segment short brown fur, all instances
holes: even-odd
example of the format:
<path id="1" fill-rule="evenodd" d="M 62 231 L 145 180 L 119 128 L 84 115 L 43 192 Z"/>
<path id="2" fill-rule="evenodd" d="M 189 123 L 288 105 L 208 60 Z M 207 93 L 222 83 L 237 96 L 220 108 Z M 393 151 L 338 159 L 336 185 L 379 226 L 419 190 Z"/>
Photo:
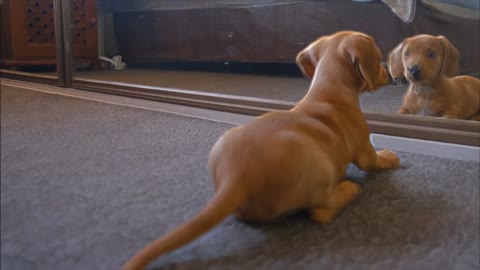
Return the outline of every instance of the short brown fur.
<path id="1" fill-rule="evenodd" d="M 330 223 L 337 214 L 360 194 L 360 185 L 343 178 L 348 164 L 352 162 L 365 171 L 394 168 L 399 165 L 399 158 L 389 150 L 375 151 L 370 142 L 370 132 L 359 105 L 359 95 L 365 91 L 371 91 L 387 83 L 387 73 L 380 63 L 381 55 L 372 38 L 362 33 L 346 31 L 318 39 L 298 55 L 298 64 L 308 77 L 313 79 L 307 95 L 292 110 L 285 112 L 271 112 L 255 119 L 249 123 L 229 130 L 216 142 L 210 153 L 209 166 L 216 190 L 215 196 L 205 209 L 191 221 L 155 241 L 139 252 L 124 265 L 124 270 L 140 270 L 157 257 L 189 242 L 212 228 L 232 213 L 240 220 L 248 222 L 270 222 L 301 209 L 309 209 L 312 220 L 323 223 Z"/>
<path id="2" fill-rule="evenodd" d="M 410 84 L 403 98 L 403 102 L 398 112 L 402 114 L 413 114 L 458 119 L 465 119 L 480 120 L 480 80 L 470 76 L 457 76 L 459 67 L 459 51 L 443 36 L 419 35 L 406 39 L 390 52 L 388 67 L 393 80 L 404 76 Z M 415 70 L 415 77 L 411 71 Z"/>

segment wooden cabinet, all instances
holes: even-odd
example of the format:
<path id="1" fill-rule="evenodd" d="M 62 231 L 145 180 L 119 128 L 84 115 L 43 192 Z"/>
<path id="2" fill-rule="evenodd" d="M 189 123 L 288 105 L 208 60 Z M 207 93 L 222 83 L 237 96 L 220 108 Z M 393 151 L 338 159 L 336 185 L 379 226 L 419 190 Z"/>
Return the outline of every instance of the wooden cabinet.
<path id="1" fill-rule="evenodd" d="M 1 60 L 2 66 L 54 65 L 56 62 L 55 26 L 54 5 L 54 0 L 4 0 L 1 6 Z M 74 56 L 76 60 L 81 59 L 91 61 L 96 61 L 98 53 L 97 20 L 96 0 L 75 0 L 71 2 L 71 16 L 72 22 L 71 27 Z"/>

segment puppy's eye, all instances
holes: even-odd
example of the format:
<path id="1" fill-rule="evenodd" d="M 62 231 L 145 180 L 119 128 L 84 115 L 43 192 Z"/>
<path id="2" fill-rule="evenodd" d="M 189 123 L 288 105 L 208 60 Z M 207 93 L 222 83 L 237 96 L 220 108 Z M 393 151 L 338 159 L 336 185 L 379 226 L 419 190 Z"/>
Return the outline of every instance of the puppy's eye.
<path id="1" fill-rule="evenodd" d="M 433 51 L 429 50 L 428 52 L 427 50 L 427 57 L 433 59 L 436 57 L 436 53 Z"/>
<path id="2" fill-rule="evenodd" d="M 410 52 L 407 50 L 405 53 L 405 57 L 409 57 L 410 56 Z"/>

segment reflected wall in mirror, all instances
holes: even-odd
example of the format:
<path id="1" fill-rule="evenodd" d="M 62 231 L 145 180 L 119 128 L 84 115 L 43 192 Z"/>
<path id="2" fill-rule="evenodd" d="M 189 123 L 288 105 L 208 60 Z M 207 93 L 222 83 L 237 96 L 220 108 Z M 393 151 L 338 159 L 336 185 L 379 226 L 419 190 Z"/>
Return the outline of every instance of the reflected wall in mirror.
<path id="1" fill-rule="evenodd" d="M 405 23 L 382 1 L 359 2 L 347 0 L 309 1 L 288 1 L 284 0 L 268 1 L 184 1 L 150 0 L 133 1 L 123 0 L 97 0 L 98 30 L 98 60 L 96 64 L 85 65 L 77 61 L 75 79 L 109 81 L 168 88 L 185 89 L 206 92 L 297 102 L 305 95 L 310 83 L 301 73 L 295 63 L 295 57 L 304 47 L 321 36 L 328 35 L 341 30 L 353 30 L 366 33 L 374 38 L 383 55 L 383 60 L 386 66 L 388 53 L 405 38 L 422 33 L 445 36 L 460 51 L 460 74 L 479 75 L 479 36 L 478 5 L 469 5 L 467 0 L 461 4 L 457 1 L 442 0 L 443 4 L 458 5 L 456 14 L 449 13 L 434 1 L 416 1 L 416 14 L 411 23 Z M 396 113 L 402 104 L 402 98 L 408 87 L 408 82 L 401 81 L 384 87 L 375 92 L 363 95 L 360 102 L 364 111 L 384 113 Z"/>
<path id="2" fill-rule="evenodd" d="M 1 65 L 2 69 L 12 70 L 45 75 L 51 77 L 57 78 L 56 63 L 56 34 L 54 4 L 54 0 L 3 0 L 0 5 L 1 11 Z"/>

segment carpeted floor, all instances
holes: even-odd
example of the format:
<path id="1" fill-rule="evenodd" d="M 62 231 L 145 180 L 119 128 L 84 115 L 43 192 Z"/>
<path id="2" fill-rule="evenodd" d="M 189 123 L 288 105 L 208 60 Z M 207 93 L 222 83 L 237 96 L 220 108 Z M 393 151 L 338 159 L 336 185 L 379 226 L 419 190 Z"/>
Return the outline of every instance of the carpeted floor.
<path id="1" fill-rule="evenodd" d="M 158 236 L 194 216 L 214 193 L 206 167 L 208 151 L 217 138 L 232 125 L 169 114 L 5 87 L 1 88 L 1 269 L 10 270 L 42 269 L 97 270 L 115 270 L 132 254 Z M 479 164 L 399 152 L 403 167 L 394 171 L 379 172 L 368 177 L 352 167 L 347 174 L 357 180 L 366 182 L 364 192 L 357 202 L 344 211 L 332 225 L 317 225 L 301 214 L 271 225 L 249 226 L 230 218 L 199 240 L 156 261 L 152 269 L 360 269 L 454 269 L 459 270 L 480 269 L 480 203 Z"/>

